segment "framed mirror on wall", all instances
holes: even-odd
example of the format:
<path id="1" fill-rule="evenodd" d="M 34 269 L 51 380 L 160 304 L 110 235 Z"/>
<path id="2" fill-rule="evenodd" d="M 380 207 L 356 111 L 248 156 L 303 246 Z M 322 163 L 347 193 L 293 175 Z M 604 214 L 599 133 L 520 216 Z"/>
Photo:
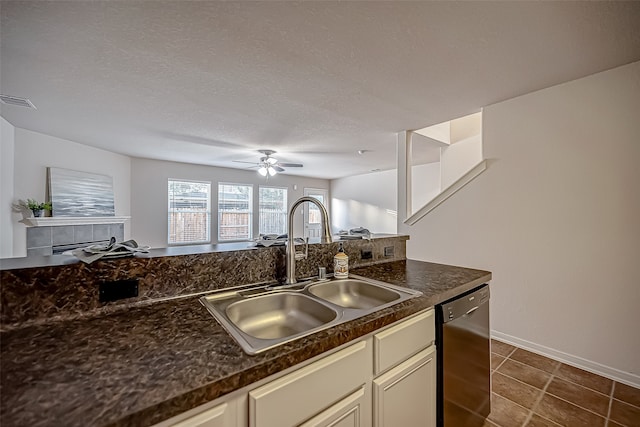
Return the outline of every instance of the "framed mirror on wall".
<path id="1" fill-rule="evenodd" d="M 412 225 L 472 180 L 486 169 L 486 162 L 483 157 L 482 142 L 482 111 L 470 115 L 417 130 L 399 133 L 398 150 L 399 207 L 404 209 L 404 223 Z"/>

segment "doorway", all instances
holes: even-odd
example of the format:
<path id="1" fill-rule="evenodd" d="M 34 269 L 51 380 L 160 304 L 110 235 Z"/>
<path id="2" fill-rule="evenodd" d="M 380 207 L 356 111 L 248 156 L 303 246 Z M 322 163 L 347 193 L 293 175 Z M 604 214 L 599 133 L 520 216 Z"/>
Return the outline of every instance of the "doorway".
<path id="1" fill-rule="evenodd" d="M 316 206 L 310 203 L 304 203 L 304 222 L 303 226 L 304 232 L 304 237 L 315 238 L 321 237 L 321 225 L 322 217 L 320 209 Z M 304 196 L 313 197 L 322 203 L 328 211 L 328 207 L 327 203 L 328 199 L 328 192 L 326 189 L 304 188 Z"/>

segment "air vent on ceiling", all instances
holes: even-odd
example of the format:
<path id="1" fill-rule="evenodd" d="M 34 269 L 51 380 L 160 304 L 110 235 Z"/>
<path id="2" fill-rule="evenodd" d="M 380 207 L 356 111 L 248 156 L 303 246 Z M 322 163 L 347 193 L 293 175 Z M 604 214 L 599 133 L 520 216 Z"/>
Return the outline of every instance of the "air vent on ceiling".
<path id="1" fill-rule="evenodd" d="M 33 103 L 29 99 L 12 96 L 8 95 L 0 94 L 0 100 L 3 104 L 19 106 L 33 109 L 37 109 Z"/>

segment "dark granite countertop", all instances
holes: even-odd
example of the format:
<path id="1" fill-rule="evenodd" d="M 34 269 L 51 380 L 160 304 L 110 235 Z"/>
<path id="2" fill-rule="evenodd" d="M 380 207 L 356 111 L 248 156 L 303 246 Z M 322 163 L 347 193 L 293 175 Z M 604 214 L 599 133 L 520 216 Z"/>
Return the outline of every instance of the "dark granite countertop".
<path id="1" fill-rule="evenodd" d="M 63 321 L 46 325 L 36 325 L 0 333 L 1 367 L 0 425 L 5 426 L 147 426 L 171 417 L 262 379 L 475 287 L 490 280 L 491 274 L 485 271 L 408 260 L 385 263 L 357 269 L 351 273 L 422 291 L 424 295 L 396 305 L 367 316 L 300 339 L 254 356 L 246 355 L 234 341 L 195 298 L 180 298 L 86 319 Z"/>
<path id="2" fill-rule="evenodd" d="M 137 253 L 134 257 L 143 258 L 156 258 L 172 256 L 191 255 L 221 252 L 234 252 L 246 250 L 255 250 L 259 248 L 254 241 L 242 241 L 213 244 L 190 245 L 174 246 L 163 248 L 151 248 L 148 253 Z M 55 255 L 43 256 L 35 255 L 28 257 L 6 258 L 0 258 L 0 270 L 8 270 L 41 267 L 45 267 L 76 264 L 81 262 L 77 257 L 66 255 Z M 409 237 L 401 235 L 380 233 L 374 233 L 369 236 L 370 239 L 376 239 L 392 237 Z M 309 244 L 320 244 L 320 238 L 310 238 Z M 339 234 L 332 237 L 336 243 L 341 240 Z"/>

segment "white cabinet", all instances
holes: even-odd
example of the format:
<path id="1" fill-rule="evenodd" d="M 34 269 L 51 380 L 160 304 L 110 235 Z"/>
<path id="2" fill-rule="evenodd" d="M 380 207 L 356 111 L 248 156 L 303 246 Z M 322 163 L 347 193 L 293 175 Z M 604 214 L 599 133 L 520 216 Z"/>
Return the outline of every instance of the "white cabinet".
<path id="1" fill-rule="evenodd" d="M 160 423 L 154 427 L 368 427 L 435 427 L 436 411 L 436 371 L 434 338 L 435 330 L 433 310 L 426 310 L 339 350 L 335 351 L 296 370 L 257 387 L 252 385 L 235 392 L 233 398 L 225 397 Z"/>
<path id="2" fill-rule="evenodd" d="M 328 408 L 338 401 L 369 382 L 372 370 L 372 359 L 371 338 L 352 345 L 265 385 L 249 392 L 249 427 L 281 427 L 296 426 Z"/>
<path id="3" fill-rule="evenodd" d="M 436 427 L 436 376 L 435 345 L 424 350 L 377 378 L 373 382 L 374 412 L 374 427 L 394 427 L 401 426 L 424 427 Z"/>
<path id="4" fill-rule="evenodd" d="M 316 416 L 300 425 L 300 427 L 367 427 L 371 425 L 371 399 L 370 384 L 365 384 L 353 393 Z"/>

